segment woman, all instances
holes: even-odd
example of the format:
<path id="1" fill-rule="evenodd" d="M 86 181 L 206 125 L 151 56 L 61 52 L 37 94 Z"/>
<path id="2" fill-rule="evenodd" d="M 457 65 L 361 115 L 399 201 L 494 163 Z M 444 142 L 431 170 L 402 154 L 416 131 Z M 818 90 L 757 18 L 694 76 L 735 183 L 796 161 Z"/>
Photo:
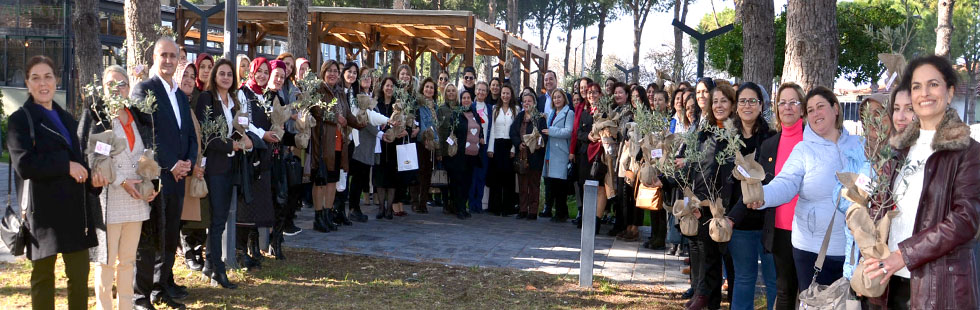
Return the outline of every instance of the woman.
<path id="1" fill-rule="evenodd" d="M 861 146 L 860 138 L 852 135 L 842 128 L 843 117 L 836 97 L 832 91 L 824 87 L 817 87 L 805 96 L 803 106 L 808 124 L 803 131 L 803 140 L 795 147 L 786 160 L 781 171 L 763 188 L 765 201 L 748 204 L 749 209 L 763 209 L 777 207 L 789 202 L 799 195 L 795 208 L 791 235 L 798 290 L 806 289 L 814 278 L 814 265 L 828 228 L 823 226 L 833 224 L 825 261 L 815 281 L 822 285 L 829 285 L 841 277 L 844 260 L 844 215 L 836 216 L 837 210 L 833 195 L 836 178 L 835 173 L 843 169 L 844 160 L 839 150 Z M 780 221 L 778 213 L 776 221 Z"/>
<path id="2" fill-rule="evenodd" d="M 417 147 L 418 158 L 419 162 L 418 179 L 418 184 L 411 188 L 411 202 L 416 213 L 428 213 L 427 205 L 430 197 L 429 190 L 431 183 L 432 172 L 435 164 L 435 149 L 429 149 L 425 140 L 425 132 L 431 130 L 433 139 L 431 145 L 437 145 L 440 140 L 435 127 L 436 121 L 435 101 L 438 96 L 436 92 L 437 84 L 430 78 L 425 78 L 420 85 L 420 91 L 416 114 L 416 119 L 419 123 L 420 137 L 419 136 L 420 143 Z"/>
<path id="3" fill-rule="evenodd" d="M 694 210 L 699 223 L 697 235 L 692 238 L 691 253 L 691 261 L 694 291 L 695 295 L 687 309 L 718 308 L 721 302 L 723 277 L 722 270 L 726 254 L 724 244 L 716 242 L 710 237 L 707 223 L 714 216 L 706 205 Z M 685 146 L 695 148 L 704 155 L 700 162 L 695 162 L 685 159 L 683 164 L 692 180 L 691 189 L 698 199 L 703 200 L 719 199 L 727 207 L 732 188 L 726 184 L 733 167 L 730 162 L 720 163 L 716 160 L 716 155 L 727 147 L 727 142 L 708 130 L 698 132 L 698 144 Z M 724 129 L 725 123 L 735 115 L 735 91 L 729 84 L 723 84 L 711 89 L 703 126 L 713 126 Z"/>
<path id="4" fill-rule="evenodd" d="M 271 191 L 273 195 L 272 199 L 275 215 L 275 221 L 269 239 L 269 253 L 279 260 L 286 259 L 281 248 L 290 213 L 292 209 L 288 203 L 290 194 L 289 190 L 291 185 L 288 176 L 286 171 L 289 161 L 293 159 L 292 151 L 295 144 L 295 134 L 284 130 L 282 138 L 276 135 L 268 144 L 270 153 L 271 171 Z M 287 99 L 282 96 L 284 88 L 287 84 L 287 64 L 280 60 L 273 60 L 269 62 L 271 70 L 265 97 L 269 109 L 280 107 L 288 108 Z M 264 130 L 273 130 L 271 121 L 258 116 L 255 120 L 256 125 Z"/>
<path id="5" fill-rule="evenodd" d="M 465 207 L 472 178 L 472 171 L 474 167 L 478 167 L 483 164 L 478 157 L 480 145 L 484 143 L 482 129 L 479 117 L 473 109 L 471 93 L 467 92 L 461 92 L 461 109 L 453 112 L 452 121 L 456 123 L 452 135 L 455 139 L 455 144 L 458 149 L 455 155 L 444 157 L 452 188 L 452 206 L 456 211 L 456 217 L 463 220 L 472 216 Z"/>
<path id="6" fill-rule="evenodd" d="M 209 217 L 206 203 L 202 205 L 202 199 L 193 197 L 187 194 L 190 190 L 191 182 L 185 182 L 185 194 L 183 202 L 182 224 L 180 232 L 181 246 L 184 256 L 185 263 L 189 269 L 200 272 L 204 265 L 203 248 L 207 238 L 206 233 Z M 178 66 L 175 76 L 180 77 L 179 88 L 189 98 L 196 100 L 200 93 L 195 84 L 197 80 L 194 63 L 187 63 Z M 193 169 L 193 177 L 203 181 L 203 167 L 196 165 Z M 191 114 L 199 145 L 201 141 L 199 124 L 193 112 Z M 201 163 L 202 149 L 198 144 L 198 155 L 196 163 Z M 191 108 L 196 107 L 197 101 L 191 101 Z M 210 66 L 210 62 L 205 62 Z"/>
<path id="7" fill-rule="evenodd" d="M 369 124 L 358 130 L 352 131 L 351 139 L 356 142 L 353 148 L 350 164 L 350 176 L 348 202 L 351 213 L 351 218 L 360 222 L 367 222 L 367 217 L 361 210 L 360 205 L 362 192 L 370 191 L 370 179 L 378 159 L 380 135 L 381 126 L 386 124 L 389 120 L 387 116 L 379 113 L 379 107 L 375 108 L 363 112 L 369 115 Z M 367 102 L 375 99 L 370 97 L 371 91 L 365 91 L 365 87 L 370 87 L 372 80 L 369 67 L 361 68 L 361 73 L 358 85 L 360 93 L 355 98 L 355 102 L 362 101 Z M 360 113 L 359 107 L 356 113 Z"/>
<path id="8" fill-rule="evenodd" d="M 665 91 L 656 90 L 653 94 L 648 94 L 648 98 L 650 98 L 649 107 L 654 110 L 660 111 L 666 115 L 671 115 L 669 109 L 672 108 L 667 105 L 668 101 L 668 93 Z"/>
<path id="9" fill-rule="evenodd" d="M 510 130 L 519 111 L 512 86 L 507 84 L 500 87 L 498 100 L 493 109 L 493 123 L 489 139 L 488 154 L 489 161 L 488 182 L 490 191 L 489 195 L 488 212 L 495 215 L 508 216 L 515 213 L 513 206 L 515 205 L 514 188 L 515 175 L 513 169 L 513 164 L 516 150 L 510 136 Z"/>
<path id="10" fill-rule="evenodd" d="M 679 89 L 674 91 L 672 96 L 673 102 L 672 106 L 673 106 L 674 113 L 670 121 L 670 133 L 686 133 L 691 125 L 686 117 L 684 91 Z"/>
<path id="11" fill-rule="evenodd" d="M 732 195 L 729 201 L 730 206 L 727 216 L 733 221 L 733 232 L 728 247 L 734 266 L 734 284 L 732 302 L 732 309 L 753 309 L 754 305 L 757 276 L 761 268 L 766 287 L 765 294 L 769 310 L 774 308 L 776 295 L 776 274 L 771 253 L 766 253 L 762 247 L 762 230 L 765 219 L 765 211 L 748 210 L 742 202 L 741 190 L 732 190 Z M 742 156 L 749 156 L 755 154 L 761 144 L 773 134 L 765 120 L 761 117 L 762 107 L 766 104 L 761 87 L 754 83 L 748 82 L 740 85 L 736 94 L 737 104 L 733 124 L 737 126 L 743 146 L 739 149 Z M 731 178 L 732 188 L 740 188 L 740 181 Z"/>
<path id="12" fill-rule="evenodd" d="M 612 176 L 616 199 L 612 201 L 615 214 L 615 223 L 613 227 L 606 235 L 615 236 L 621 239 L 628 237 L 629 242 L 638 240 L 638 234 L 633 236 L 633 230 L 628 228 L 634 225 L 634 212 L 635 206 L 631 189 L 626 184 L 624 179 L 626 171 L 620 168 L 619 160 L 625 139 L 626 125 L 633 120 L 633 106 L 630 88 L 626 83 L 617 83 L 613 84 L 612 96 L 614 105 L 613 116 L 619 115 L 618 129 L 620 133 L 616 139 L 617 145 L 614 150 L 605 150 L 612 153 L 608 171 Z M 637 100 L 645 100 L 645 94 L 639 98 Z"/>
<path id="13" fill-rule="evenodd" d="M 402 212 L 400 202 L 396 202 L 396 192 L 403 195 L 407 187 L 399 176 L 397 168 L 397 155 L 396 146 L 406 140 L 407 132 L 401 137 L 391 140 L 382 139 L 379 165 L 374 169 L 373 180 L 376 192 L 380 194 L 381 201 L 376 219 L 392 219 L 396 212 Z M 379 89 L 376 93 L 379 113 L 387 117 L 391 116 L 395 102 L 394 93 L 397 82 L 393 77 L 386 77 L 380 82 Z M 391 125 L 382 126 L 381 131 L 387 131 L 392 129 Z"/>
<path id="14" fill-rule="evenodd" d="M 619 194 L 619 209 L 617 213 L 617 224 L 621 219 L 625 229 L 617 235 L 617 238 L 629 242 L 640 241 L 638 227 L 643 224 L 644 216 L 643 210 L 635 207 L 635 186 L 626 180 L 630 177 L 629 165 L 620 165 L 622 157 L 630 158 L 628 143 L 631 142 L 627 132 L 628 124 L 634 122 L 634 111 L 641 109 L 649 110 L 650 104 L 644 88 L 637 86 L 631 86 L 626 97 L 628 107 L 620 118 L 619 137 L 620 143 L 617 162 L 617 177 Z M 614 89 L 614 100 L 618 99 L 619 89 Z M 633 171 L 634 175 L 637 171 Z"/>
<path id="15" fill-rule="evenodd" d="M 264 110 L 271 108 L 273 104 L 280 104 L 283 100 L 276 94 L 267 92 L 266 88 L 269 84 L 271 67 L 265 57 L 257 57 L 251 62 L 249 75 L 238 91 L 238 102 L 242 103 L 241 110 L 249 117 L 246 133 L 255 145 L 255 149 L 247 152 L 247 162 L 252 163 L 259 163 L 255 172 L 243 175 L 243 182 L 249 182 L 250 188 L 243 185 L 239 188 L 243 197 L 250 195 L 252 199 L 240 200 L 237 209 L 237 221 L 239 229 L 237 233 L 239 247 L 243 250 L 245 267 L 249 269 L 260 268 L 262 256 L 259 247 L 259 235 L 258 228 L 269 228 L 275 223 L 275 209 L 273 205 L 270 168 L 272 150 L 268 146 L 279 141 L 280 137 L 275 136 L 271 130 L 271 121 Z"/>
<path id="16" fill-rule="evenodd" d="M 296 78 L 297 79 L 301 79 L 305 77 L 310 71 L 310 62 L 306 58 L 297 58 L 296 63 L 296 74 L 294 77 L 294 82 Z"/>
<path id="17" fill-rule="evenodd" d="M 244 136 L 237 140 L 230 139 L 235 130 L 232 123 L 241 106 L 234 94 L 236 78 L 233 64 L 228 59 L 221 59 L 216 62 L 206 91 L 201 93 L 195 112 L 197 119 L 203 123 L 210 122 L 224 122 L 228 133 L 224 136 L 218 136 L 213 133 L 203 134 L 202 144 L 206 146 L 203 155 L 211 160 L 205 163 L 204 172 L 209 194 L 210 216 L 211 221 L 208 230 L 206 264 L 202 272 L 209 279 L 212 286 L 220 286 L 231 290 L 238 287 L 228 279 L 222 257 L 223 251 L 222 236 L 227 223 L 231 204 L 233 184 L 235 176 L 234 165 L 243 155 L 241 150 L 253 148 L 249 137 Z"/>
<path id="18" fill-rule="evenodd" d="M 980 145 L 969 137 L 970 128 L 960 120 L 956 111 L 950 107 L 958 80 L 957 72 L 945 57 L 928 56 L 915 59 L 905 69 L 902 84 L 910 91 L 913 109 L 917 119 L 889 143 L 901 153 L 898 159 L 920 164 L 910 164 L 897 173 L 895 184 L 898 194 L 896 208 L 900 213 L 892 220 L 888 241 L 890 254 L 885 260 L 867 259 L 865 263 L 865 274 L 871 278 L 888 284 L 888 307 L 919 309 L 934 308 L 957 309 L 974 309 L 978 307 L 976 240 L 980 205 L 980 174 L 975 173 L 980 167 Z"/>
<path id="19" fill-rule="evenodd" d="M 439 121 L 437 131 L 439 137 L 449 137 L 451 134 L 452 126 L 455 125 L 452 118 L 454 111 L 459 109 L 459 94 L 456 86 L 452 84 L 448 84 L 442 89 L 444 92 L 440 97 L 444 100 L 439 105 L 436 112 L 436 117 Z M 444 214 L 453 215 L 457 213 L 451 197 L 452 191 L 449 185 L 435 187 L 440 191 L 435 197 L 433 205 L 438 206 L 442 206 Z M 436 156 L 438 169 L 446 169 L 445 157 L 448 156 L 448 144 L 444 138 L 439 141 L 440 148 Z"/>
<path id="20" fill-rule="evenodd" d="M 574 173 L 572 177 L 575 183 L 577 206 L 578 210 L 576 218 L 571 222 L 581 229 L 582 221 L 583 191 L 585 178 L 583 178 L 583 164 L 588 163 L 585 160 L 584 152 L 588 145 L 587 136 L 584 137 L 585 141 L 580 140 L 582 120 L 588 113 L 588 125 L 590 128 L 585 129 L 586 136 L 591 128 L 591 105 L 588 99 L 589 95 L 589 88 L 591 84 L 591 79 L 583 78 L 577 82 L 579 89 L 579 93 L 573 95 L 573 110 L 575 114 L 572 136 L 570 143 L 570 160 L 575 166 Z"/>
<path id="21" fill-rule="evenodd" d="M 899 87 L 891 92 L 890 105 L 887 106 L 889 110 L 889 114 L 893 122 L 893 124 L 896 134 L 905 130 L 913 121 L 915 117 L 909 90 L 904 88 L 901 84 Z"/>
<path id="22" fill-rule="evenodd" d="M 546 189 L 546 204 L 555 207 L 555 216 L 550 220 L 555 223 L 564 222 L 568 219 L 567 192 L 570 187 L 566 181 L 570 178 L 567 174 L 569 162 L 569 147 L 575 115 L 566 101 L 567 94 L 559 88 L 552 92 L 552 113 L 547 116 L 547 128 L 541 129 L 541 134 L 548 137 L 548 142 L 545 151 L 545 161 L 543 171 Z"/>
<path id="23" fill-rule="evenodd" d="M 133 307 L 133 298 L 134 264 L 143 220 L 148 220 L 150 209 L 147 202 L 155 198 L 155 194 L 147 197 L 141 196 L 134 186 L 142 181 L 136 173 L 136 165 L 145 148 L 142 136 L 148 135 L 147 128 L 136 122 L 128 108 L 120 108 L 110 120 L 110 115 L 92 110 L 83 113 L 80 132 L 86 136 L 79 139 L 87 141 L 92 134 L 98 134 L 111 129 L 117 139 L 127 141 L 127 146 L 119 155 L 111 157 L 111 163 L 114 167 L 115 181 L 103 187 L 99 200 L 102 204 L 97 212 L 101 212 L 97 220 L 96 231 L 99 241 L 99 245 L 90 249 L 89 253 L 91 261 L 97 263 L 95 267 L 95 284 L 96 306 L 100 309 L 113 309 L 113 301 L 112 286 L 116 284 L 116 295 L 118 299 L 118 309 L 128 309 Z M 103 73 L 103 89 L 106 97 L 125 96 L 129 94 L 128 79 L 123 68 L 118 66 L 109 66 Z M 95 158 L 93 154 L 88 157 L 88 163 Z M 93 180 L 99 177 L 93 176 Z"/>
<path id="24" fill-rule="evenodd" d="M 775 135 L 765 140 L 759 147 L 754 160 L 762 165 L 767 174 L 762 184 L 768 184 L 776 175 L 780 174 L 795 146 L 802 141 L 805 124 L 801 102 L 804 97 L 802 88 L 795 83 L 789 82 L 781 85 L 777 90 L 774 105 Z M 795 309 L 798 291 L 798 283 L 792 248 L 792 225 L 795 207 L 798 200 L 797 195 L 787 203 L 765 210 L 762 232 L 762 245 L 765 252 L 772 254 L 776 275 L 777 290 L 774 308 L 780 310 Z"/>
<path id="25" fill-rule="evenodd" d="M 499 78 L 495 77 L 490 80 L 489 85 L 490 94 L 486 99 L 486 103 L 489 105 L 496 106 L 500 101 L 502 85 Z M 491 139 L 491 143 L 493 143 Z"/>
<path id="26" fill-rule="evenodd" d="M 406 91 L 413 92 L 418 91 L 413 74 L 411 67 L 406 64 L 401 64 L 396 71 L 396 76 L 400 86 L 406 88 Z"/>
<path id="27" fill-rule="evenodd" d="M 286 100 L 283 104 L 288 105 L 295 101 L 298 90 L 294 82 L 296 78 L 295 74 L 295 65 L 296 59 L 290 52 L 282 52 L 275 59 L 284 62 L 284 66 L 285 80 L 282 87 L 279 92 L 279 96 Z"/>
<path id="28" fill-rule="evenodd" d="M 594 118 L 599 113 L 597 105 L 602 95 L 602 86 L 596 83 L 588 85 L 587 99 L 588 105 L 583 109 L 583 113 L 580 118 L 577 137 L 579 146 L 576 152 L 579 159 L 579 179 L 580 187 L 584 188 L 584 183 L 588 180 L 594 180 L 598 182 L 596 220 L 595 234 L 599 234 L 601 226 L 601 218 L 604 213 L 608 202 L 609 188 L 606 183 L 605 174 L 593 175 L 593 167 L 596 167 L 595 171 L 600 172 L 606 168 L 603 158 L 604 154 L 602 144 L 598 137 L 591 134 L 592 128 L 594 124 Z"/>
<path id="29" fill-rule="evenodd" d="M 438 76 L 438 92 L 443 95 L 439 99 L 440 102 L 446 101 L 448 99 L 446 96 L 446 89 L 447 85 L 452 85 L 449 82 L 449 76 L 448 72 L 444 70 L 440 70 Z M 458 101 L 458 97 L 453 99 Z"/>
<path id="30" fill-rule="evenodd" d="M 651 83 L 646 86 L 646 92 L 648 101 L 652 104 L 654 103 L 655 96 L 656 92 L 661 91 L 656 83 Z"/>
<path id="31" fill-rule="evenodd" d="M 374 88 L 374 79 L 373 77 L 374 69 L 367 66 L 365 66 L 360 69 L 358 76 L 358 84 L 360 88 L 358 89 L 357 93 L 366 95 L 373 98 Z"/>
<path id="32" fill-rule="evenodd" d="M 92 192 L 92 184 L 88 184 L 88 170 L 84 165 L 85 159 L 77 137 L 73 135 L 78 125 L 70 114 L 53 101 L 57 84 L 53 60 L 44 56 L 34 56 L 26 64 L 25 83 L 28 89 L 28 97 L 22 108 L 14 112 L 8 121 L 8 137 L 7 141 L 18 189 L 24 189 L 26 180 L 30 182 L 29 189 L 20 192 L 31 196 L 30 202 L 17 201 L 18 206 L 27 204 L 26 224 L 30 231 L 27 241 L 26 257 L 31 260 L 31 301 L 33 309 L 54 309 L 55 293 L 55 265 L 57 254 L 61 252 L 68 281 L 68 309 L 86 309 L 87 303 L 89 248 L 97 245 L 94 221 L 89 220 L 95 211 L 94 207 L 99 203 Z"/>
<path id="33" fill-rule="evenodd" d="M 237 70 L 238 78 L 240 79 L 239 83 L 245 83 L 248 77 L 249 77 L 251 60 L 248 56 L 243 54 L 239 54 L 236 59 L 237 59 Z"/>
<path id="34" fill-rule="evenodd" d="M 193 108 L 196 108 L 197 100 L 198 95 L 207 89 L 207 86 L 210 82 L 211 72 L 214 66 L 214 60 L 208 53 L 202 53 L 197 55 L 194 65 L 197 70 L 197 78 L 195 82 L 195 88 L 191 95 L 189 95 L 189 101 Z"/>
<path id="35" fill-rule="evenodd" d="M 603 85 L 603 94 L 607 96 L 612 96 L 614 91 L 613 86 L 617 83 L 619 83 L 618 79 L 617 79 L 613 77 L 607 77 Z"/>
<path id="36" fill-rule="evenodd" d="M 533 93 L 525 93 L 521 98 L 523 110 L 518 113 L 510 127 L 510 137 L 513 144 L 519 146 L 515 165 L 525 168 L 517 169 L 519 188 L 519 211 L 517 219 L 524 219 L 535 221 L 537 217 L 540 193 L 540 183 L 546 150 L 537 149 L 533 153 L 522 137 L 547 127 L 547 121 L 540 111 L 536 111 L 536 98 Z M 547 146 L 547 136 L 542 136 L 542 144 Z"/>
<path id="37" fill-rule="evenodd" d="M 666 249 L 666 243 L 667 231 L 670 229 L 668 225 L 668 212 L 664 207 L 657 210 L 652 210 L 648 211 L 651 221 L 651 232 L 650 239 L 643 244 L 645 248 L 657 250 L 662 250 Z M 664 115 L 669 115 L 673 114 L 667 104 L 669 100 L 667 91 L 655 90 L 651 97 L 648 93 L 648 98 L 652 97 L 649 107 L 654 110 L 658 111 Z M 661 186 L 661 193 L 667 193 L 672 191 L 670 187 L 665 187 Z M 656 89 L 656 84 L 650 84 L 647 89 Z M 639 95 L 639 92 L 634 92 L 634 96 Z M 662 201 L 672 201 L 669 198 Z M 675 250 L 670 254 L 677 253 Z M 643 220 L 640 219 L 641 225 Z M 641 213 L 640 217 L 642 217 L 642 210 Z"/>
<path id="38" fill-rule="evenodd" d="M 348 170 L 349 154 L 347 150 L 349 146 L 349 139 L 345 139 L 344 133 L 348 128 L 359 129 L 364 127 L 351 113 L 350 106 L 344 93 L 344 86 L 341 82 L 341 67 L 338 62 L 330 60 L 324 63 L 321 67 L 319 75 L 324 82 L 317 91 L 321 94 L 324 102 L 337 101 L 332 107 L 312 107 L 311 114 L 315 120 L 311 142 L 311 150 L 314 186 L 313 190 L 314 206 L 316 213 L 315 230 L 323 232 L 336 229 L 333 209 L 336 196 L 336 185 L 340 178 L 340 170 Z"/>
<path id="39" fill-rule="evenodd" d="M 711 111 L 708 107 L 710 103 L 711 99 L 711 93 L 716 86 L 715 82 L 710 78 L 706 77 L 699 80 L 696 85 L 694 89 L 695 96 L 697 103 L 699 107 L 702 111 Z M 710 116 L 712 114 L 707 112 L 706 116 Z"/>

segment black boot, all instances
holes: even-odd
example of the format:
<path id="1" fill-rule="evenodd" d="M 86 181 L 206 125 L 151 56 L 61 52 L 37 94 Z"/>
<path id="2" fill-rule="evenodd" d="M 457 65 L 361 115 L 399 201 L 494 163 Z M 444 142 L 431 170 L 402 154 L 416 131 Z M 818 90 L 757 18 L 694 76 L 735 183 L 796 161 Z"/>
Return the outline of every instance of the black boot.
<path id="1" fill-rule="evenodd" d="M 282 243 L 284 240 L 283 233 L 281 229 L 277 229 L 271 233 L 270 239 L 270 243 L 269 248 L 271 256 L 272 255 L 278 260 L 285 260 L 286 258 L 282 250 Z"/>
<path id="2" fill-rule="evenodd" d="M 254 268 L 259 269 L 261 268 L 261 261 L 263 260 L 263 256 L 260 250 L 259 241 L 259 233 L 256 227 L 252 229 L 249 235 L 248 246 L 248 254 L 252 259 L 255 263 Z"/>
<path id="3" fill-rule="evenodd" d="M 211 269 L 210 265 L 206 264 L 202 271 L 204 275 L 205 280 L 209 280 L 211 286 L 220 286 L 227 289 L 236 289 L 238 285 L 231 283 L 227 276 L 226 272 L 216 272 Z"/>
<path id="4" fill-rule="evenodd" d="M 317 210 L 315 211 L 314 222 L 314 230 L 321 232 L 325 232 L 323 233 L 329 232 L 329 227 L 326 225 L 325 220 L 325 216 L 326 210 Z"/>
<path id="5" fill-rule="evenodd" d="M 389 202 L 386 208 L 384 218 L 392 221 L 394 213 L 393 208 L 393 204 Z"/>
<path id="6" fill-rule="evenodd" d="M 338 230 L 338 226 L 335 224 L 337 220 L 334 213 L 333 209 L 328 209 L 324 210 L 324 222 L 326 226 L 329 230 L 334 231 Z"/>
<path id="7" fill-rule="evenodd" d="M 388 209 L 391 207 L 384 204 L 378 206 L 378 212 L 375 218 L 379 220 L 385 218 L 388 212 Z"/>
<path id="8" fill-rule="evenodd" d="M 345 209 L 342 204 L 339 208 L 334 208 L 335 212 L 336 212 L 335 217 L 338 223 L 337 224 L 339 225 L 350 226 L 352 225 L 352 221 L 347 216 L 345 210 Z"/>
<path id="9" fill-rule="evenodd" d="M 350 220 L 364 223 L 368 221 L 368 216 L 364 215 L 361 210 L 359 206 L 352 206 L 350 212 L 349 216 Z"/>

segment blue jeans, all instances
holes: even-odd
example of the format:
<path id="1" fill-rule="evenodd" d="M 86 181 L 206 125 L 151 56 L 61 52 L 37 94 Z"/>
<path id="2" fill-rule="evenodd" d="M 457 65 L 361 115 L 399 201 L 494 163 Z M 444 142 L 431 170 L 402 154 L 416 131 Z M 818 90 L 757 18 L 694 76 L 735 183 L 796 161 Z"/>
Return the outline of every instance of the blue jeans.
<path id="1" fill-rule="evenodd" d="M 797 272 L 798 290 L 802 291 L 809 287 L 813 278 L 815 272 L 814 265 L 819 254 L 795 248 L 793 248 L 793 256 Z M 816 282 L 822 285 L 829 285 L 842 277 L 843 273 L 844 256 L 833 256 L 827 255 L 824 262 L 821 272 L 817 275 Z"/>
<path id="2" fill-rule="evenodd" d="M 761 267 L 766 288 L 765 290 L 768 309 L 773 309 L 777 289 L 775 268 L 772 255 L 764 252 L 761 240 L 762 236 L 762 230 L 742 230 L 734 229 L 728 247 L 734 266 L 734 285 L 731 310 L 754 309 L 754 301 L 758 272 Z M 761 266 L 759 263 L 761 258 Z"/>
<path id="3" fill-rule="evenodd" d="M 480 147 L 479 155 L 482 165 L 479 167 L 474 167 L 472 181 L 469 192 L 469 209 L 471 213 L 483 213 L 483 205 L 482 201 L 486 184 L 486 178 L 488 162 L 487 151 L 487 145 L 485 144 Z"/>

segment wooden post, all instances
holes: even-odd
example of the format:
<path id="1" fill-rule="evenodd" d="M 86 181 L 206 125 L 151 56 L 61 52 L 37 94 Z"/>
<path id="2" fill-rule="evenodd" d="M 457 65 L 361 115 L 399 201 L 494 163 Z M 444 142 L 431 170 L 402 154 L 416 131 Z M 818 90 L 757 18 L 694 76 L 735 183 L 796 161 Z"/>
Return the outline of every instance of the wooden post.
<path id="1" fill-rule="evenodd" d="M 184 46 L 185 29 L 184 28 L 185 18 L 183 10 L 178 2 L 178 5 L 175 10 L 175 16 L 174 27 L 176 35 L 176 43 L 180 46 Z"/>
<path id="2" fill-rule="evenodd" d="M 470 15 L 466 28 L 465 41 L 465 45 L 463 53 L 464 56 L 463 63 L 464 66 L 474 66 L 475 48 L 476 33 L 475 24 L 475 17 Z"/>
<path id="3" fill-rule="evenodd" d="M 532 53 L 531 52 L 531 46 L 529 42 L 525 51 L 525 56 L 523 60 L 523 86 L 530 86 L 530 70 Z"/>
<path id="4" fill-rule="evenodd" d="M 310 26 L 311 32 L 308 45 L 309 55 L 308 59 L 311 63 L 311 72 L 319 72 L 319 68 L 321 57 L 321 47 L 320 42 L 322 26 L 322 23 L 319 12 L 313 12 Z"/>
<path id="5" fill-rule="evenodd" d="M 506 65 L 508 56 L 510 52 L 508 46 L 508 37 L 510 36 L 505 33 L 500 40 L 498 60 L 497 69 L 497 74 L 500 81 L 502 82 L 506 80 L 505 72 L 504 67 Z M 519 87 L 519 85 L 511 85 L 514 86 Z"/>
<path id="6" fill-rule="evenodd" d="M 583 197 L 581 243 L 579 281 L 580 287 L 592 288 L 593 279 L 593 264 L 595 233 L 596 209 L 597 204 L 598 182 L 594 180 L 587 180 L 585 184 Z"/>
<path id="7" fill-rule="evenodd" d="M 244 28 L 245 30 L 243 34 L 243 37 L 248 39 L 247 43 L 248 45 L 248 49 L 247 54 L 250 59 L 255 59 L 256 55 L 257 42 L 256 41 L 257 36 L 255 31 L 256 25 L 252 24 L 247 24 Z"/>

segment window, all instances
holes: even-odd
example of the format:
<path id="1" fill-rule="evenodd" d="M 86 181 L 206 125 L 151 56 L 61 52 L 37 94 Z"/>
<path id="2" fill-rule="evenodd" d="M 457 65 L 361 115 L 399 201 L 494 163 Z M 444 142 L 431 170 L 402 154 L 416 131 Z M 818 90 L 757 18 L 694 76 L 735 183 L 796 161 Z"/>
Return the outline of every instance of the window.
<path id="1" fill-rule="evenodd" d="M 25 73 L 24 70 L 24 66 L 26 62 L 26 58 L 24 57 L 25 49 L 25 40 L 22 38 L 8 38 L 6 41 L 7 47 L 6 54 L 6 68 L 5 70 L 7 79 L 5 85 L 19 87 L 25 87 L 24 80 Z"/>

